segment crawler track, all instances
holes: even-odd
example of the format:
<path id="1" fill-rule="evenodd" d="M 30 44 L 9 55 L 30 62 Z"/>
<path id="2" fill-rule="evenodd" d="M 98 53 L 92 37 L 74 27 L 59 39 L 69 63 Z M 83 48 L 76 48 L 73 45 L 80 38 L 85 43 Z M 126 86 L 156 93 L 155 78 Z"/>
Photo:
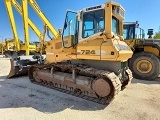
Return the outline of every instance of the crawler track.
<path id="1" fill-rule="evenodd" d="M 101 104 L 105 105 L 111 102 L 120 91 L 121 91 L 123 85 L 123 88 L 131 82 L 132 76 L 130 70 L 126 71 L 129 79 L 123 83 L 120 80 L 113 72 L 110 72 L 105 70 L 101 70 L 93 68 L 83 65 L 74 65 L 66 63 L 56 63 L 58 64 L 39 65 L 35 65 L 29 68 L 29 77 L 31 81 L 32 82 L 36 84 L 42 85 L 59 91 L 62 92 L 78 97 L 91 101 Z M 88 75 L 93 79 L 89 81 L 90 85 L 85 88 L 81 89 L 77 89 L 81 85 L 73 84 L 75 85 L 68 83 L 66 85 L 64 80 L 61 84 L 57 82 L 53 79 L 54 80 L 45 79 L 45 74 L 47 74 L 47 76 L 54 76 L 55 71 L 62 71 L 61 72 L 63 77 L 63 72 L 65 73 L 66 71 L 73 70 L 73 69 L 79 72 L 77 73 L 80 74 L 82 73 L 86 75 Z M 109 84 L 110 88 L 110 93 L 106 96 L 103 97 L 96 94 L 97 93 L 93 90 L 93 86 L 95 79 L 102 79 L 102 78 Z M 38 72 L 41 71 L 42 77 L 38 76 Z M 70 72 L 66 74 L 68 74 L 72 75 L 73 73 Z M 56 70 L 55 69 L 53 73 L 53 68 L 56 68 Z M 37 77 L 41 77 L 39 79 L 35 78 Z M 104 90 L 102 93 L 102 95 L 104 91 L 105 92 Z M 59 80 L 57 81 L 62 81 L 60 80 Z"/>

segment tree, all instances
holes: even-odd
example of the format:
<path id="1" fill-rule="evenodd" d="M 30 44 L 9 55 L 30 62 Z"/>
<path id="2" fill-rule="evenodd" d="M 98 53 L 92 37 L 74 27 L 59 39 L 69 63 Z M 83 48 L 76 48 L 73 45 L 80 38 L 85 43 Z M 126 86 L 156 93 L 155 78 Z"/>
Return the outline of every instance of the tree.
<path id="1" fill-rule="evenodd" d="M 154 38 L 155 39 L 160 39 L 160 25 L 159 27 L 159 31 L 155 33 Z"/>

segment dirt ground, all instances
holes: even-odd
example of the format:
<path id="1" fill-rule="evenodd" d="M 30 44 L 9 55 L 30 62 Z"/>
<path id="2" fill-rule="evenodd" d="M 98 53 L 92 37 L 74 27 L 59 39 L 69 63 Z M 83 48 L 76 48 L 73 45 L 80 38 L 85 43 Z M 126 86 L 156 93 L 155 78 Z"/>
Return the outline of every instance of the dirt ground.
<path id="1" fill-rule="evenodd" d="M 9 73 L 10 68 L 10 64 L 9 59 L 3 58 L 0 55 L 0 120 L 160 120 L 160 80 L 158 79 L 154 81 L 146 81 L 138 80 L 134 79 L 131 84 L 116 97 L 112 102 L 112 103 L 107 106 L 100 105 L 92 102 L 88 101 L 66 94 L 41 86 L 33 84 L 29 81 L 28 77 L 22 77 L 11 79 L 5 79 L 7 74 Z"/>

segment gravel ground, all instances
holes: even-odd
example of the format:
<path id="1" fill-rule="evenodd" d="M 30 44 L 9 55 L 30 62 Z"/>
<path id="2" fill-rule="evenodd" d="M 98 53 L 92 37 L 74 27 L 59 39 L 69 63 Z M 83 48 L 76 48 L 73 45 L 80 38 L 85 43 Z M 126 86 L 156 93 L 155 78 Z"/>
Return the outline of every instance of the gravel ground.
<path id="1" fill-rule="evenodd" d="M 160 120 L 160 80 L 158 79 L 154 81 L 150 81 L 138 80 L 134 79 L 131 85 L 121 92 L 112 102 L 112 103 L 107 106 L 101 105 L 78 98 L 41 86 L 33 84 L 29 81 L 28 77 L 21 77 L 10 79 L 5 79 L 7 74 L 9 73 L 10 68 L 10 64 L 9 59 L 3 58 L 0 55 L 0 120 Z"/>

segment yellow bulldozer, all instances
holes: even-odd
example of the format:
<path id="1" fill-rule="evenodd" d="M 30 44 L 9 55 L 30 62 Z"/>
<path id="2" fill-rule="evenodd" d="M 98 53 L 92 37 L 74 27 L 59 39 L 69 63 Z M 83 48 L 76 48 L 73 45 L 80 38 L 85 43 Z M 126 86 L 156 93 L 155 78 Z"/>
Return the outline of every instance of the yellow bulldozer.
<path id="1" fill-rule="evenodd" d="M 130 60 L 129 61 L 129 66 L 132 72 L 134 77 L 138 79 L 149 80 L 153 80 L 156 78 L 157 78 L 160 73 L 160 62 L 159 58 L 160 54 L 160 39 L 153 39 L 151 36 L 153 35 L 153 31 L 152 29 L 148 29 L 148 33 L 147 34 L 149 35 L 148 39 L 145 39 L 145 34 L 143 29 L 139 27 L 139 25 L 137 21 L 135 22 L 128 22 L 124 23 L 124 39 L 126 42 L 132 49 L 134 53 L 134 54 Z"/>
<path id="2" fill-rule="evenodd" d="M 44 41 L 44 38 L 41 42 L 41 51 L 44 47 L 46 54 L 45 60 L 41 57 L 35 56 L 35 58 L 43 64 L 35 64 L 28 67 L 29 71 L 28 72 L 29 78 L 31 82 L 49 87 L 59 91 L 95 102 L 102 104 L 106 104 L 112 101 L 115 96 L 132 81 L 132 73 L 128 67 L 128 59 L 131 58 L 133 53 L 129 46 L 123 41 L 123 23 L 125 12 L 124 8 L 119 4 L 111 1 L 103 4 L 85 8 L 76 12 L 71 10 L 67 11 L 64 23 L 64 26 L 62 31 L 57 32 L 49 21 L 43 13 L 38 5 L 35 0 L 21 0 L 22 4 L 22 9 L 23 19 L 25 31 L 25 35 L 28 36 L 28 25 L 30 25 L 28 15 L 28 2 L 33 7 L 36 12 L 40 17 L 54 36 L 50 41 Z M 16 69 L 10 70 L 13 72 L 18 74 L 18 73 L 23 71 L 23 67 L 28 66 L 17 65 L 15 60 L 12 64 Z M 4 1 L 8 3 L 8 0 Z"/>

